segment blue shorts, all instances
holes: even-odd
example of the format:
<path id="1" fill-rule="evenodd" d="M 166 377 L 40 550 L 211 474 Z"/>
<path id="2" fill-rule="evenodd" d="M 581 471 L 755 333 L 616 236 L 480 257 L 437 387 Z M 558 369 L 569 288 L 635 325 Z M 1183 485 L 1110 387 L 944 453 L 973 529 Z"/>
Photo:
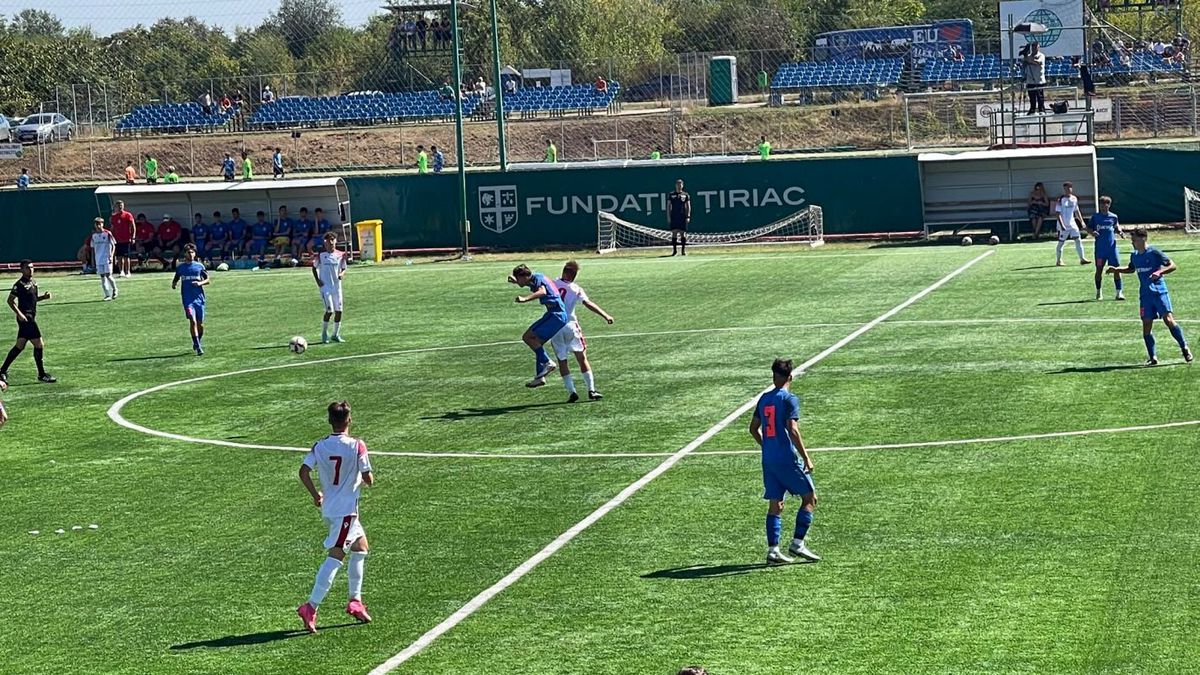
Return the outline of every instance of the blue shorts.
<path id="1" fill-rule="evenodd" d="M 810 475 L 804 472 L 803 467 L 798 464 L 763 464 L 764 499 L 778 501 L 782 501 L 787 493 L 797 496 L 803 496 L 814 492 L 815 488 Z"/>
<path id="2" fill-rule="evenodd" d="M 529 330 L 533 332 L 543 343 L 547 342 L 563 328 L 567 325 L 569 318 L 563 314 L 547 312 L 540 318 L 530 326 Z"/>
<path id="3" fill-rule="evenodd" d="M 205 302 L 202 300 L 196 300 L 189 303 L 184 303 L 184 309 L 185 317 L 198 323 L 203 323 L 205 316 Z"/>
<path id="4" fill-rule="evenodd" d="M 255 239 L 248 243 L 247 253 L 250 254 L 264 255 L 266 251 L 267 241 L 260 239 Z"/>
<path id="5" fill-rule="evenodd" d="M 1140 295 L 1140 311 L 1142 320 L 1152 320 L 1164 318 L 1173 311 L 1169 295 L 1168 293 L 1152 293 Z"/>
<path id="6" fill-rule="evenodd" d="M 1115 246 L 1103 248 L 1097 246 L 1094 251 L 1094 260 L 1097 266 L 1104 266 L 1121 267 L 1119 252 Z"/>

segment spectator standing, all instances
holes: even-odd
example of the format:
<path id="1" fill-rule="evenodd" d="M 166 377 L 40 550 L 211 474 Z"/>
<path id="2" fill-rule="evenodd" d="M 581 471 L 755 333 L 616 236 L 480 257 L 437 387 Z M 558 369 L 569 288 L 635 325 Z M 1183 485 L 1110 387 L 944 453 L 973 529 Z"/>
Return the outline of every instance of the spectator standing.
<path id="1" fill-rule="evenodd" d="M 242 152 L 242 181 L 249 181 L 253 179 L 253 163 L 247 152 Z"/>
<path id="2" fill-rule="evenodd" d="M 418 145 L 417 148 L 416 164 L 419 175 L 424 175 L 428 173 L 429 169 L 429 157 L 425 150 L 423 145 Z"/>
<path id="3" fill-rule="evenodd" d="M 118 268 L 116 272 L 117 276 L 127 278 L 131 276 L 131 254 L 136 233 L 136 226 L 134 216 L 125 209 L 124 201 L 117 201 L 114 205 L 110 219 L 110 229 L 116 243 L 115 255 Z"/>
<path id="4" fill-rule="evenodd" d="M 436 50 L 440 50 L 442 46 L 442 27 L 440 22 L 436 17 L 429 23 L 429 30 L 432 34 L 433 38 L 433 48 Z"/>
<path id="5" fill-rule="evenodd" d="M 131 185 L 136 183 L 137 174 L 134 166 L 134 162 L 132 160 L 128 162 L 124 171 L 124 175 L 126 184 Z"/>
<path id="6" fill-rule="evenodd" d="M 551 139 L 546 139 L 545 162 L 548 163 L 557 163 L 558 159 L 558 153 L 557 148 Z"/>
<path id="7" fill-rule="evenodd" d="M 164 184 L 176 184 L 180 182 L 180 178 L 176 171 L 175 166 L 167 166 L 167 173 L 164 177 Z"/>
<path id="8" fill-rule="evenodd" d="M 284 178 L 284 158 L 280 147 L 276 147 L 272 158 L 273 180 L 280 180 Z"/>
<path id="9" fill-rule="evenodd" d="M 772 147 L 769 141 L 763 136 L 760 137 L 760 142 L 757 147 L 758 152 L 762 161 L 766 161 L 770 159 L 770 156 Z"/>
<path id="10" fill-rule="evenodd" d="M 433 168 L 434 173 L 440 173 L 444 170 L 445 164 L 445 157 L 443 152 L 439 150 L 437 146 L 432 146 L 431 149 L 432 152 Z"/>
<path id="11" fill-rule="evenodd" d="M 417 20 L 415 25 L 417 34 L 417 39 L 419 44 L 419 48 L 423 51 L 427 49 L 427 33 L 429 26 L 428 22 L 425 16 L 421 15 Z"/>
<path id="12" fill-rule="evenodd" d="M 1040 44 L 1036 41 L 1028 44 L 1028 49 L 1022 58 L 1025 72 L 1025 80 L 1030 106 L 1028 114 L 1045 114 L 1044 88 L 1046 84 L 1046 56 L 1040 52 Z"/>
<path id="13" fill-rule="evenodd" d="M 654 151 L 650 152 L 650 159 L 656 161 L 661 160 L 662 156 L 662 151 L 661 146 L 657 146 Z"/>
<path id="14" fill-rule="evenodd" d="M 230 182 L 234 181 L 236 172 L 236 165 L 231 153 L 226 152 L 222 165 L 222 176 L 226 182 Z"/>
<path id="15" fill-rule="evenodd" d="M 158 180 L 158 161 L 151 154 L 146 154 L 143 164 L 143 169 L 147 184 L 156 184 Z"/>
<path id="16" fill-rule="evenodd" d="M 274 94 L 271 90 L 270 86 L 266 85 L 263 89 L 260 97 L 263 104 L 270 104 L 274 102 Z"/>
<path id="17" fill-rule="evenodd" d="M 27 190 L 30 184 L 30 177 L 27 168 L 22 168 L 16 182 L 17 189 L 22 192 Z"/>
<path id="18" fill-rule="evenodd" d="M 1031 191 L 1028 198 L 1027 211 L 1033 233 L 1034 240 L 1040 239 L 1041 231 L 1044 219 L 1050 214 L 1050 201 L 1042 182 L 1037 182 Z"/>
<path id="19" fill-rule="evenodd" d="M 403 23 L 403 34 L 405 49 L 408 51 L 412 51 L 416 49 L 417 42 L 416 23 L 413 19 L 409 18 Z"/>
<path id="20" fill-rule="evenodd" d="M 198 100 L 201 110 L 204 115 L 211 115 L 213 112 L 213 100 L 211 94 L 206 91 L 201 94 Z"/>

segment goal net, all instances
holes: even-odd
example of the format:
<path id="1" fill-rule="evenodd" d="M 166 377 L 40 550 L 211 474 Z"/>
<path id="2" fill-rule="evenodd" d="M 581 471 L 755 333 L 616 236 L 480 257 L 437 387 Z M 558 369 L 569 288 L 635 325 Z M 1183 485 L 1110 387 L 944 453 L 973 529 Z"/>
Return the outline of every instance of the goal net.
<path id="1" fill-rule="evenodd" d="M 1200 193 L 1192 189 L 1185 186 L 1184 191 L 1185 221 L 1185 228 L 1188 233 L 1193 234 L 1200 234 Z"/>
<path id="2" fill-rule="evenodd" d="M 687 232 L 687 246 L 714 246 L 755 245 L 789 243 L 807 243 L 815 247 L 823 244 L 823 212 L 820 206 L 811 205 L 798 212 L 778 221 L 762 227 L 734 232 Z M 597 217 L 598 240 L 597 249 L 599 253 L 610 253 L 622 248 L 649 248 L 670 246 L 671 234 L 670 230 L 649 227 L 624 220 L 611 213 L 601 211 Z"/>

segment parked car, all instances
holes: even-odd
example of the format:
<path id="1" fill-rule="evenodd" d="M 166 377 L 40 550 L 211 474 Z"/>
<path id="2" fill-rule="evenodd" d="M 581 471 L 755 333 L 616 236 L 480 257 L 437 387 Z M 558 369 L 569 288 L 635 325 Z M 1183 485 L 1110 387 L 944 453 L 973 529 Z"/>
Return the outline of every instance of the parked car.
<path id="1" fill-rule="evenodd" d="M 11 142 L 12 130 L 14 127 L 14 121 L 1 114 L 0 117 L 0 142 Z"/>
<path id="2" fill-rule="evenodd" d="M 27 117 L 15 130 L 13 141 L 21 143 L 47 143 L 59 140 L 72 140 L 74 124 L 63 115 L 56 113 L 35 113 Z"/>

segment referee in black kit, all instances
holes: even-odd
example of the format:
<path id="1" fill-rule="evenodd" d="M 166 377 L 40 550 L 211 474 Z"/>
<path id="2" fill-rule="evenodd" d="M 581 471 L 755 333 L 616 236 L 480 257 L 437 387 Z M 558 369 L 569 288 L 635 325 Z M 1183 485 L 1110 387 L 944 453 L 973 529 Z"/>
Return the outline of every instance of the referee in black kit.
<path id="1" fill-rule="evenodd" d="M 20 262 L 22 275 L 13 286 L 7 302 L 15 314 L 18 324 L 17 341 L 0 367 L 0 381 L 7 383 L 7 374 L 9 366 L 24 349 L 27 342 L 32 342 L 34 347 L 34 357 L 38 372 L 38 380 L 45 383 L 53 383 L 57 380 L 45 371 L 43 361 L 44 343 L 36 320 L 37 302 L 51 299 L 51 292 L 39 295 L 37 285 L 33 278 L 33 262 L 27 258 Z"/>
<path id="2" fill-rule="evenodd" d="M 686 234 L 688 225 L 690 221 L 692 208 L 690 196 L 684 189 L 684 183 L 682 179 L 677 179 L 674 190 L 668 197 L 668 223 L 672 238 L 672 256 L 681 253 L 685 256 L 687 243 Z"/>

